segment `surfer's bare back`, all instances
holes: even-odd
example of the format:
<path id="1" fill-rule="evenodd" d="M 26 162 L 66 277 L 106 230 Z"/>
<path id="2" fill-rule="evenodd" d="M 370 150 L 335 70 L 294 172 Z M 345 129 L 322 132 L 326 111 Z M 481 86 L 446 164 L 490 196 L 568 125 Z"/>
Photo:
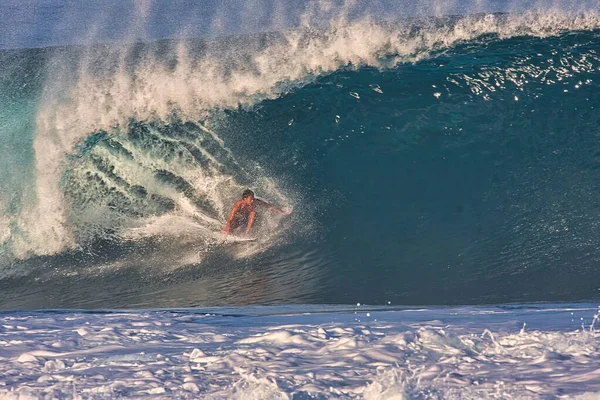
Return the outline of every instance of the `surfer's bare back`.
<path id="1" fill-rule="evenodd" d="M 256 207 L 263 207 L 284 215 L 289 215 L 292 211 L 284 211 L 268 203 L 258 199 L 255 199 L 253 191 L 247 189 L 242 194 L 242 198 L 234 203 L 225 227 L 221 232 L 228 235 L 238 228 L 246 225 L 244 233 L 248 234 L 252 227 L 256 216 Z"/>

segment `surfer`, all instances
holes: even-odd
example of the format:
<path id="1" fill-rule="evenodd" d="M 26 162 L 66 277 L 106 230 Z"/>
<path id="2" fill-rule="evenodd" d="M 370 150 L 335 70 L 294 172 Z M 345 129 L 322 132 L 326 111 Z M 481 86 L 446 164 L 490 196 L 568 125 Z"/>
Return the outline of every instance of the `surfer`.
<path id="1" fill-rule="evenodd" d="M 225 227 L 221 232 L 228 235 L 238 228 L 246 225 L 244 233 L 248 234 L 254 223 L 256 215 L 256 207 L 263 207 L 284 215 L 289 215 L 292 211 L 284 211 L 266 202 L 255 198 L 252 190 L 246 189 L 242 194 L 242 198 L 234 203 Z"/>

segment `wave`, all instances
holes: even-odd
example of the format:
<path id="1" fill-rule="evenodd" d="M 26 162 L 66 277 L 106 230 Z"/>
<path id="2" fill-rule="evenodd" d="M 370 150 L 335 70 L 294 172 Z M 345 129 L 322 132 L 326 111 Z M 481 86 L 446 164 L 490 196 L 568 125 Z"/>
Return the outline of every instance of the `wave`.
<path id="1" fill-rule="evenodd" d="M 243 188 L 251 187 L 271 202 L 303 212 L 290 223 L 265 217 L 263 245 L 237 253 L 242 258 L 268 253 L 274 243 L 284 246 L 327 238 L 319 264 L 342 263 L 351 269 L 339 284 L 351 286 L 361 264 L 375 265 L 374 286 L 381 286 L 382 273 L 397 263 L 396 241 L 408 240 L 412 249 L 401 265 L 427 265 L 429 248 L 437 248 L 452 265 L 502 265 L 497 274 L 504 279 L 533 257 L 544 257 L 556 242 L 551 233 L 567 229 L 574 215 L 562 207 L 550 174 L 566 182 L 577 174 L 573 157 L 559 165 L 542 158 L 528 164 L 519 152 L 547 149 L 566 151 L 552 146 L 568 141 L 564 119 L 550 118 L 533 129 L 530 125 L 545 108 L 557 110 L 557 102 L 580 107 L 594 97 L 595 75 L 600 63 L 595 45 L 600 19 L 594 10 L 537 9 L 517 14 L 492 13 L 376 20 L 370 15 L 359 18 L 343 15 L 288 30 L 201 40 L 163 40 L 149 43 L 107 44 L 4 51 L 1 58 L 8 71 L 4 77 L 0 114 L 8 116 L 30 142 L 11 139 L 28 166 L 21 169 L 12 157 L 1 168 L 6 171 L 20 170 L 20 179 L 8 179 L 3 189 L 1 231 L 4 274 L 21 274 L 22 261 L 89 251 L 97 240 L 112 240 L 121 245 L 161 239 L 178 248 L 157 264 L 183 266 L 201 263 L 230 207 Z M 373 207 L 385 210 L 396 196 L 405 212 L 397 212 L 383 229 Z M 581 118 L 569 114 L 570 132 L 580 132 L 596 114 L 589 108 Z M 466 297 L 456 297 L 439 287 L 440 298 L 482 301 L 484 284 Z M 527 209 L 533 205 L 549 210 L 536 223 L 527 225 Z M 554 137 L 543 134 L 549 120 L 565 128 Z M 581 248 L 585 234 L 566 240 L 570 252 Z M 476 246 L 469 231 L 491 229 Z M 593 175 L 584 172 L 577 178 L 593 188 Z M 503 224 L 486 220 L 485 215 L 508 216 Z M 448 207 L 433 197 L 442 195 L 458 203 Z M 444 166 L 435 156 L 453 158 L 454 167 Z M 406 287 L 393 296 L 415 298 Z M 332 302 L 349 300 L 343 296 L 324 294 Z M 578 202 L 590 198 L 591 192 L 581 190 Z M 362 239 L 348 233 L 354 229 L 369 237 Z M 467 281 L 477 280 L 478 272 L 470 270 Z M 529 129 L 536 131 L 523 140 L 518 136 Z M 392 229 L 402 225 L 411 226 L 412 232 Z M 454 174 L 462 174 L 467 181 L 458 184 Z M 28 104 L 15 115 L 14 105 Z M 426 276 L 415 276 L 414 282 L 424 283 Z M 515 240 L 497 249 L 494 243 Z M 186 251 L 172 244 L 187 242 Z M 483 255 L 493 249 L 504 255 Z M 553 253 L 559 262 L 566 253 Z M 346 205 L 354 200 L 359 211 Z"/>
<path id="2" fill-rule="evenodd" d="M 46 78 L 35 118 L 36 130 L 34 134 L 35 169 L 38 204 L 26 213 L 31 220 L 20 224 L 30 231 L 27 240 L 31 245 L 16 252 L 22 255 L 55 253 L 75 244 L 64 216 L 66 212 L 59 182 L 63 173 L 65 155 L 72 153 L 75 145 L 100 131 L 127 125 L 128 120 L 144 121 L 149 120 L 166 121 L 174 115 L 185 121 L 204 120 L 217 110 L 245 107 L 278 97 L 321 76 L 343 68 L 367 66 L 390 68 L 403 62 L 414 62 L 437 54 L 459 43 L 480 40 L 487 35 L 495 35 L 500 39 L 523 35 L 546 36 L 566 31 L 596 29 L 599 21 L 595 14 L 557 14 L 541 15 L 528 13 L 520 16 L 490 14 L 424 21 L 414 21 L 379 24 L 368 21 L 339 26 L 335 25 L 325 30 L 303 30 L 206 43 L 174 42 L 127 46 L 104 46 L 80 49 L 58 49 L 49 56 Z M 32 232 L 31 225 L 35 225 L 38 232 Z"/>

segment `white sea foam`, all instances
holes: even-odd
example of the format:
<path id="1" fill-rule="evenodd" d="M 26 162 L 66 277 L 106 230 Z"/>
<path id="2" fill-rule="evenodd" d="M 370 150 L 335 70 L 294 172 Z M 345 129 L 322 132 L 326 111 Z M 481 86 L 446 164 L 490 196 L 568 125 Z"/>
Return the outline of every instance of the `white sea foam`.
<path id="1" fill-rule="evenodd" d="M 19 312 L 0 315 L 0 394 L 3 398 L 51 397 L 84 398 L 139 396 L 146 398 L 265 398 L 464 399 L 497 398 L 530 399 L 563 398 L 592 399 L 600 395 L 600 336 L 593 326 L 598 310 L 594 306 L 576 305 L 572 307 L 539 307 L 416 309 L 390 311 L 360 307 L 354 310 L 331 308 L 314 314 L 315 308 L 282 307 L 230 310 L 222 309 L 188 312 L 146 311 L 91 314 L 74 312 L 46 313 Z M 229 312 L 246 316 L 222 316 L 214 312 Z"/>

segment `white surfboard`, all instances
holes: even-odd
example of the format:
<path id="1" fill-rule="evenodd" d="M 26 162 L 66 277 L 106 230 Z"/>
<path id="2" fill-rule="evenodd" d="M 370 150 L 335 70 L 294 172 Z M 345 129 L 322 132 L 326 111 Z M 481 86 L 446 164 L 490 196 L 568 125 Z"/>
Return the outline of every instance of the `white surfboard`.
<path id="1" fill-rule="evenodd" d="M 221 240 L 222 238 L 222 243 L 242 243 L 255 242 L 257 241 L 257 237 L 243 236 L 230 235 L 232 234 L 228 235 L 222 235 Z"/>

